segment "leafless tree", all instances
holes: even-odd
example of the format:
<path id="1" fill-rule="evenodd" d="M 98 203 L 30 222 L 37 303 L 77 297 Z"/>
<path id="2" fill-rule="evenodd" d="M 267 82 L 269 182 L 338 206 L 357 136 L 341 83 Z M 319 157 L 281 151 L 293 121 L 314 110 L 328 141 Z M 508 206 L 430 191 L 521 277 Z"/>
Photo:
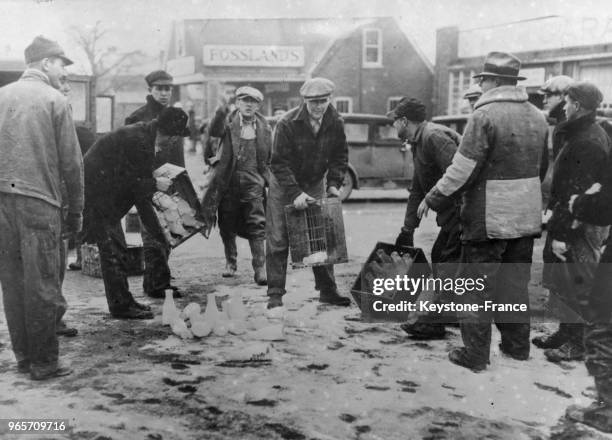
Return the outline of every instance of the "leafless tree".
<path id="1" fill-rule="evenodd" d="M 82 48 L 86 55 L 89 62 L 93 78 L 96 83 L 96 94 L 105 94 L 118 91 L 126 84 L 126 77 L 129 70 L 136 65 L 144 61 L 148 58 L 143 52 L 138 50 L 126 52 L 122 52 L 115 46 L 109 46 L 104 44 L 104 37 L 108 34 L 109 30 L 103 26 L 98 20 L 94 26 L 82 27 L 73 26 L 70 30 L 72 36 L 75 42 Z"/>

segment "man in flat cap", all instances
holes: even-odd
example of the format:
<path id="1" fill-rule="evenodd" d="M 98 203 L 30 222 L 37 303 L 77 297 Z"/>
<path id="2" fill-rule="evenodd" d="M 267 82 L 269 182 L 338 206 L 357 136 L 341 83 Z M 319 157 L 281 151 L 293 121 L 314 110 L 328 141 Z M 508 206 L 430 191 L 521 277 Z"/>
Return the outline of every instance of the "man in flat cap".
<path id="1" fill-rule="evenodd" d="M 66 66 L 72 64 L 56 42 L 39 36 L 24 50 L 27 68 L 19 80 L 0 89 L 0 142 L 2 153 L 0 164 L 0 276 L 7 323 L 18 370 L 36 381 L 68 374 L 72 371 L 58 363 L 59 348 L 56 333 L 56 314 L 63 305 L 60 278 L 60 251 L 62 220 L 61 205 L 65 203 L 68 213 L 64 221 L 64 233 L 75 234 L 81 230 L 84 198 L 83 189 L 83 164 L 70 107 L 66 98 L 59 90 Z M 65 198 L 62 195 L 62 182 L 66 184 Z"/>
<path id="2" fill-rule="evenodd" d="M 173 288 L 176 298 L 180 296 L 178 289 L 171 285 L 171 274 L 168 262 L 170 254 L 170 245 L 165 241 L 156 241 L 144 225 L 141 217 L 141 234 L 143 242 L 145 266 L 145 270 L 143 278 L 143 289 L 147 295 L 153 298 L 163 298 L 165 289 Z M 133 112 L 125 121 L 126 125 L 141 122 L 149 122 L 158 117 L 161 112 L 170 105 L 172 90 L 173 76 L 162 70 L 157 70 L 148 74 L 145 78 L 150 93 L 146 98 L 146 104 Z M 165 141 L 155 159 L 155 169 L 165 163 L 169 163 L 185 168 L 183 145 L 185 139 L 181 136 L 172 136 Z"/>
<path id="3" fill-rule="evenodd" d="M 170 137 L 185 135 L 188 115 L 181 109 L 170 107 L 162 110 L 156 119 L 122 127 L 98 139 L 85 155 L 85 205 L 83 242 L 96 243 L 99 249 L 101 268 L 109 310 L 113 317 L 119 319 L 153 319 L 150 307 L 136 302 L 129 290 L 127 279 L 127 248 L 120 222 L 132 206 L 136 206 L 143 225 L 153 239 L 159 242 L 167 242 L 153 208 L 152 199 L 155 190 L 166 191 L 171 183 L 167 178 L 153 178 L 157 154 L 162 154 L 157 147 Z"/>
<path id="4" fill-rule="evenodd" d="M 588 82 L 575 82 L 566 89 L 564 110 L 568 119 L 555 127 L 554 138 L 560 147 L 553 171 L 550 206 L 552 213 L 547 225 L 552 252 L 556 258 L 551 271 L 552 282 L 558 295 L 570 313 L 560 317 L 561 324 L 559 330 L 544 352 L 548 360 L 553 362 L 582 360 L 584 356 L 584 323 L 589 311 L 585 309 L 600 256 L 600 249 L 608 235 L 608 227 L 583 222 L 577 227 L 567 205 L 572 195 L 583 193 L 594 184 L 602 181 L 608 172 L 607 160 L 610 149 L 610 141 L 606 133 L 596 121 L 596 111 L 603 98 L 601 91 L 594 85 Z"/>
<path id="5" fill-rule="evenodd" d="M 609 241 L 604 249 L 593 279 L 592 286 L 585 304 L 587 309 L 584 344 L 585 348 L 585 361 L 588 372 L 594 377 L 596 393 L 595 401 L 587 407 L 570 406 L 565 414 L 569 419 L 582 423 L 607 433 L 612 433 L 612 287 L 612 245 Z M 602 180 L 582 194 L 575 194 L 570 197 L 568 208 L 574 219 L 585 224 L 604 226 L 612 226 L 612 156 L 609 155 L 605 173 Z"/>
<path id="6" fill-rule="evenodd" d="M 427 193 L 440 178 L 451 163 L 462 136 L 448 127 L 426 121 L 426 107 L 420 100 L 413 98 L 402 98 L 396 108 L 386 115 L 393 120 L 400 139 L 410 143 L 413 156 L 414 172 L 403 225 L 396 241 L 397 246 L 414 246 L 414 232 L 421 220 L 417 213 L 418 208 Z M 434 277 L 451 279 L 455 276 L 461 251 L 460 235 L 459 204 L 455 202 L 439 212 L 435 220 L 441 229 L 431 251 L 431 258 Z M 455 316 L 441 316 L 437 313 L 421 317 L 414 324 L 402 324 L 401 328 L 416 339 L 441 339 L 445 337 L 445 323 L 457 322 Z M 447 299 L 443 292 L 437 292 L 440 299 Z"/>
<path id="7" fill-rule="evenodd" d="M 222 187 L 217 194 L 222 197 L 219 201 L 206 198 L 203 203 L 206 207 L 218 206 L 218 223 L 225 250 L 226 264 L 222 277 L 233 277 L 237 269 L 237 258 L 236 235 L 248 239 L 251 251 L 255 282 L 259 285 L 266 285 L 265 252 L 265 230 L 264 187 L 268 185 L 269 168 L 268 164 L 271 147 L 271 129 L 263 115 L 258 112 L 263 96 L 259 90 L 249 86 L 236 89 L 236 107 L 232 112 L 225 102 L 217 110 L 210 123 L 209 135 L 220 139 L 221 154 L 226 154 L 230 160 L 211 164 L 216 178 Z"/>
<path id="8" fill-rule="evenodd" d="M 570 77 L 562 75 L 552 77 L 545 82 L 537 92 L 543 96 L 543 105 L 549 126 L 548 147 L 548 154 L 549 162 L 554 160 L 557 156 L 561 147 L 561 139 L 554 136 L 555 127 L 566 120 L 564 107 L 565 103 L 565 94 L 568 87 L 575 81 Z M 542 254 L 543 258 L 542 283 L 543 287 L 549 290 L 549 299 L 558 298 L 558 292 L 553 279 L 553 270 L 559 261 L 552 251 L 552 237 L 547 233 Z M 566 323 L 561 323 L 558 330 L 549 335 L 542 335 L 534 337 L 532 341 L 536 347 L 544 349 L 557 349 L 566 342 Z M 550 166 L 547 174 L 544 187 L 545 219 L 549 219 L 552 213 L 552 207 L 550 197 L 550 185 L 554 168 Z"/>
<path id="9" fill-rule="evenodd" d="M 418 213 L 423 214 L 430 208 L 440 212 L 461 196 L 462 256 L 460 276 L 467 279 L 484 280 L 485 290 L 462 296 L 469 304 L 484 305 L 478 312 L 459 314 L 462 337 L 465 347 L 452 350 L 448 358 L 455 364 L 478 371 L 485 369 L 490 356 L 491 323 L 494 319 L 502 335 L 500 350 L 506 355 L 519 360 L 526 360 L 529 355 L 530 321 L 528 311 L 520 311 L 521 307 L 529 309 L 528 287 L 534 238 L 541 234 L 541 193 L 540 180 L 544 175 L 543 156 L 547 146 L 547 123 L 541 112 L 529 102 L 524 88 L 517 86 L 517 81 L 526 78 L 519 76 L 520 62 L 514 55 L 501 52 L 491 52 L 486 56 L 483 71 L 477 75 L 483 94 L 477 102 L 463 134 L 463 138 L 451 164 L 420 205 Z M 493 311 L 484 307 L 485 301 L 514 305 L 511 312 Z"/>
<path id="10" fill-rule="evenodd" d="M 334 88 L 333 81 L 323 78 L 312 78 L 303 84 L 299 92 L 304 100 L 303 104 L 287 112 L 279 121 L 276 128 L 271 160 L 270 188 L 267 203 L 266 219 L 267 245 L 266 263 L 268 279 L 268 309 L 282 306 L 282 297 L 286 292 L 285 288 L 288 251 L 288 237 L 284 209 L 284 205 L 293 204 L 296 209 L 306 209 L 309 203 L 326 196 L 337 197 L 348 165 L 348 150 L 343 121 L 329 100 Z M 320 290 L 319 302 L 342 306 L 348 306 L 351 300 L 338 294 L 332 265 L 313 266 L 316 289 Z"/>
<path id="11" fill-rule="evenodd" d="M 470 111 L 473 112 L 476 103 L 482 94 L 482 90 L 478 84 L 473 84 L 464 92 L 463 98 L 467 100 L 470 108 Z"/>

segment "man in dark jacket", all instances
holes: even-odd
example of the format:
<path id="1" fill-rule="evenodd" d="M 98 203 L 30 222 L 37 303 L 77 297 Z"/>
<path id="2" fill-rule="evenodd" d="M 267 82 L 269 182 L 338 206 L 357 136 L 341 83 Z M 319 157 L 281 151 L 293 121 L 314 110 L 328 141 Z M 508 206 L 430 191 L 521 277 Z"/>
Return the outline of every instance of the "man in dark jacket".
<path id="1" fill-rule="evenodd" d="M 554 287 L 568 310 L 561 318 L 560 330 L 551 338 L 560 343 L 555 347 L 550 347 L 544 353 L 549 360 L 554 362 L 576 360 L 581 360 L 584 354 L 583 337 L 584 327 L 583 323 L 584 309 L 592 284 L 594 275 L 600 256 L 600 249 L 608 233 L 608 228 L 583 222 L 579 227 L 572 228 L 574 219 L 568 209 L 568 201 L 573 194 L 580 194 L 602 179 L 607 171 L 606 164 L 611 142 L 605 132 L 596 121 L 596 110 L 603 97 L 598 88 L 589 82 L 576 82 L 567 89 L 565 99 L 565 111 L 568 119 L 556 127 L 554 135 L 555 142 L 559 142 L 560 149 L 554 164 L 550 206 L 552 210 L 552 216 L 548 223 L 548 233 L 550 237 L 551 249 L 556 258 L 551 274 Z"/>
<path id="2" fill-rule="evenodd" d="M 232 158 L 229 182 L 218 209 L 218 223 L 225 250 L 226 267 L 222 277 L 233 277 L 237 269 L 237 258 L 236 235 L 248 239 L 251 250 L 255 282 L 260 285 L 266 285 L 265 258 L 265 225 L 264 188 L 267 184 L 269 172 L 268 163 L 271 146 L 271 129 L 263 116 L 258 111 L 263 96 L 260 91 L 252 87 L 244 86 L 236 90 L 236 109 L 230 113 L 228 106 L 224 104 L 218 108 L 210 124 L 209 131 L 210 135 L 221 139 L 221 147 L 232 151 Z"/>
<path id="3" fill-rule="evenodd" d="M 426 109 L 424 104 L 416 99 L 403 98 L 395 109 L 386 115 L 393 119 L 400 139 L 410 142 L 412 148 L 414 171 L 403 227 L 395 243 L 399 246 L 414 246 L 414 232 L 421 222 L 417 213 L 418 208 L 427 193 L 441 177 L 451 162 L 461 138 L 459 134 L 449 128 L 426 121 Z M 454 277 L 458 264 L 461 250 L 460 233 L 459 208 L 456 202 L 438 213 L 436 220 L 441 229 L 431 251 L 431 258 L 434 277 L 445 278 Z M 413 324 L 404 324 L 400 327 L 415 338 L 424 339 L 439 339 L 445 337 L 444 319 L 433 314 L 422 317 Z"/>
<path id="4" fill-rule="evenodd" d="M 483 94 L 477 102 L 472 116 L 468 122 L 459 148 L 446 172 L 427 195 L 418 211 L 426 212 L 428 206 L 438 212 L 450 205 L 457 196 L 462 195 L 461 217 L 462 235 L 461 277 L 484 281 L 484 291 L 462 296 L 472 305 L 479 305 L 478 311 L 460 315 L 462 337 L 465 347 L 454 349 L 449 354 L 449 359 L 455 364 L 478 371 L 485 369 L 490 357 L 491 324 L 494 320 L 502 335 L 500 348 L 503 353 L 518 360 L 527 360 L 530 348 L 529 334 L 530 330 L 528 287 L 530 276 L 534 237 L 541 234 L 541 196 L 542 158 L 547 146 L 547 123 L 541 112 L 529 102 L 525 90 L 517 86 L 517 81 L 526 78 L 519 76 L 520 60 L 509 53 L 493 52 L 486 55 L 483 72 L 477 74 Z M 528 309 L 524 312 L 488 309 L 485 300 L 491 304 L 511 304 Z"/>
<path id="5" fill-rule="evenodd" d="M 549 124 L 548 154 L 552 153 L 552 162 L 556 157 L 561 147 L 559 140 L 553 144 L 555 127 L 566 120 L 564 108 L 565 103 L 564 96 L 569 86 L 573 83 L 573 79 L 567 76 L 562 75 L 553 77 L 546 81 L 538 91 L 543 97 L 544 110 L 548 113 L 547 120 Z M 555 265 L 559 261 L 552 252 L 551 246 L 552 240 L 551 234 L 547 234 L 543 252 L 543 260 L 544 264 L 542 276 L 542 285 L 549 290 L 549 298 L 556 298 L 558 291 L 553 282 L 552 272 Z M 560 347 L 567 339 L 562 325 L 559 330 L 549 336 L 536 336 L 532 341 L 535 346 L 543 349 L 556 348 Z M 543 186 L 546 206 L 545 217 L 549 218 L 552 213 L 550 202 L 550 188 L 553 167 L 551 166 L 547 173 Z"/>
<path id="6" fill-rule="evenodd" d="M 584 340 L 586 365 L 589 373 L 594 377 L 598 400 L 587 408 L 569 407 L 566 415 L 571 419 L 586 424 L 604 432 L 612 433 L 612 293 L 612 244 L 609 239 L 596 270 L 585 315 L 588 322 L 586 326 Z M 604 226 L 612 225 L 612 156 L 609 156 L 605 174 L 600 184 L 595 185 L 582 195 L 573 195 L 569 202 L 569 209 L 575 219 L 589 224 Z"/>
<path id="7" fill-rule="evenodd" d="M 156 216 L 152 203 L 152 197 L 155 190 L 166 191 L 170 184 L 169 179 L 161 178 L 153 179 L 157 149 L 172 136 L 183 135 L 189 117 L 180 109 L 166 108 L 151 122 L 135 124 L 120 128 L 100 138 L 91 148 L 85 156 L 85 187 L 84 242 L 95 242 L 99 248 L 102 273 L 109 310 L 113 317 L 121 319 L 149 319 L 153 318 L 150 308 L 136 302 L 129 290 L 127 279 L 127 248 L 120 221 L 135 204 L 143 224 L 153 239 L 165 243 L 165 238 Z"/>
<path id="8" fill-rule="evenodd" d="M 268 308 L 282 307 L 282 297 L 286 292 L 285 288 L 288 252 L 288 237 L 284 209 L 284 205 L 293 204 L 296 209 L 304 209 L 312 202 L 325 196 L 337 198 L 348 164 L 348 150 L 343 121 L 335 109 L 330 103 L 330 96 L 335 86 L 330 80 L 323 78 L 314 78 L 305 82 L 299 91 L 305 102 L 286 113 L 277 124 L 271 158 L 271 170 L 266 215 L 266 235 L 267 241 L 266 264 L 268 280 Z M 320 292 L 319 301 L 336 305 L 348 306 L 351 300 L 338 294 L 332 265 L 313 266 L 316 287 Z"/>
<path id="9" fill-rule="evenodd" d="M 170 253 L 170 248 L 166 241 L 161 242 L 154 239 L 140 219 L 143 227 L 141 232 L 144 250 L 145 270 L 143 278 L 143 289 L 148 296 L 155 298 L 163 298 L 165 289 L 172 288 L 175 292 L 175 297 L 180 296 L 178 289 L 170 284 L 171 276 L 168 260 Z M 162 110 L 170 105 L 173 77 L 164 71 L 159 70 L 150 73 L 145 77 L 150 93 L 146 98 L 147 103 L 128 116 L 125 121 L 126 125 L 138 122 L 148 122 L 158 117 Z M 156 168 L 166 163 L 170 163 L 185 168 L 183 145 L 184 140 L 182 136 L 173 136 L 167 143 L 167 147 L 156 154 L 154 166 Z"/>

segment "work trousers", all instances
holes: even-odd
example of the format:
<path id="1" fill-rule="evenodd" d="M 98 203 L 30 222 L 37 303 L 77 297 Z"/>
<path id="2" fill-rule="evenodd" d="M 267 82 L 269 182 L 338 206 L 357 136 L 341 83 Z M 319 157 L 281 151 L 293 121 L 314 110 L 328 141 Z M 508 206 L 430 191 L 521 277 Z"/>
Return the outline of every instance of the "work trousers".
<path id="1" fill-rule="evenodd" d="M 463 242 L 460 272 L 459 277 L 484 280 L 484 290 L 480 292 L 465 293 L 461 297 L 465 304 L 484 306 L 475 312 L 459 312 L 458 316 L 460 321 L 462 338 L 469 357 L 476 363 L 489 362 L 491 335 L 491 324 L 494 320 L 502 336 L 502 346 L 504 351 L 519 356 L 528 356 L 530 347 L 529 335 L 530 331 L 528 284 L 530 279 L 533 245 L 532 236 L 507 240 L 492 240 L 481 242 Z M 526 304 L 527 312 L 504 312 L 484 310 L 485 301 L 501 304 Z"/>
<path id="2" fill-rule="evenodd" d="M 61 212 L 59 208 L 37 198 L 4 193 L 0 193 L 0 282 L 2 286 L 5 313 L 13 350 L 18 362 L 30 362 L 31 371 L 42 374 L 54 371 L 57 367 L 59 347 L 56 332 L 56 315 L 62 303 L 60 273 Z"/>

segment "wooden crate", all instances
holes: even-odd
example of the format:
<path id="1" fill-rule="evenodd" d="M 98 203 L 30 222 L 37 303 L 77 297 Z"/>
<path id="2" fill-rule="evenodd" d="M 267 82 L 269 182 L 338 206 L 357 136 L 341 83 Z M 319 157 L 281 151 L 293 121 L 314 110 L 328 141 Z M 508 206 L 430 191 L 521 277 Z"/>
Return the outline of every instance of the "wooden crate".
<path id="1" fill-rule="evenodd" d="M 157 191 L 153 197 L 153 205 L 159 222 L 166 238 L 171 247 L 174 248 L 202 230 L 205 226 L 204 223 L 198 220 L 197 216 L 200 210 L 200 205 L 195 190 L 189 177 L 185 169 L 168 163 L 166 163 L 154 171 L 154 177 L 165 177 L 172 180 L 172 186 L 164 193 Z M 171 200 L 175 202 L 185 202 L 193 214 L 188 224 L 175 221 L 179 212 L 177 204 L 169 208 L 165 206 L 164 199 L 168 202 Z M 172 229 L 170 223 L 175 223 Z"/>
<path id="2" fill-rule="evenodd" d="M 335 198 L 330 199 L 320 199 L 304 210 L 296 210 L 293 205 L 284 206 L 285 211 L 292 268 L 297 268 L 348 262 L 341 201 Z"/>
<path id="3" fill-rule="evenodd" d="M 100 278 L 102 277 L 99 252 L 98 247 L 94 244 L 84 244 L 81 246 L 82 260 L 82 273 L 89 276 Z M 144 251 L 142 246 L 138 246 L 128 245 L 127 259 L 126 263 L 127 267 L 127 275 L 132 276 L 141 275 L 144 271 Z"/>

